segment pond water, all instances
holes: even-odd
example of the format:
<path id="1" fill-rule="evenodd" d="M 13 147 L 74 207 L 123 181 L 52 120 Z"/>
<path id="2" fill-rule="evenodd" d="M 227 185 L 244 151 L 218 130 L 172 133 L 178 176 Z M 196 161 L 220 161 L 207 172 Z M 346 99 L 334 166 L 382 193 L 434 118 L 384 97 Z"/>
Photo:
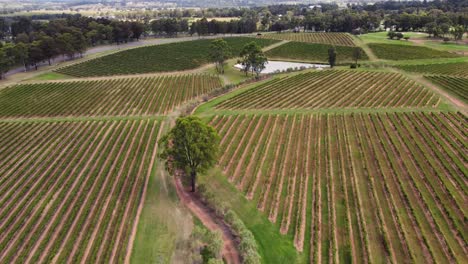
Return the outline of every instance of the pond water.
<path id="1" fill-rule="evenodd" d="M 313 68 L 320 69 L 325 68 L 329 68 L 329 65 L 323 64 L 297 63 L 299 62 L 278 61 L 270 61 L 265 65 L 266 67 L 261 73 L 267 74 L 270 73 L 280 72 L 285 71 L 288 69 Z M 241 64 L 238 64 L 234 65 L 235 68 L 242 69 L 242 65 Z"/>

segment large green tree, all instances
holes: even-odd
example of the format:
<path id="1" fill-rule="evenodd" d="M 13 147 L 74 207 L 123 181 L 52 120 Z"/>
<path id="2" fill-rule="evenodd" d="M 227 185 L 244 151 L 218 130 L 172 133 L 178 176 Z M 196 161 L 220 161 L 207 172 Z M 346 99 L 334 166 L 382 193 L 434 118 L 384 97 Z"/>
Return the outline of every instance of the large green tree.
<path id="1" fill-rule="evenodd" d="M 160 157 L 166 161 L 166 165 L 172 172 L 181 171 L 190 176 L 192 192 L 195 192 L 196 178 L 198 173 L 203 173 L 214 165 L 217 161 L 219 149 L 219 144 L 220 138 L 216 131 L 213 127 L 206 124 L 198 117 L 190 116 L 177 119 L 176 124 L 173 129 L 160 140 L 160 144 L 163 150 Z"/>
<path id="2" fill-rule="evenodd" d="M 210 47 L 210 57 L 212 61 L 216 64 L 216 68 L 218 72 L 223 74 L 224 72 L 224 68 L 225 62 L 230 56 L 231 58 L 231 50 L 228 44 L 225 40 L 221 39 L 216 39 L 211 42 Z"/>
<path id="3" fill-rule="evenodd" d="M 357 68 L 358 60 L 361 59 L 362 55 L 361 49 L 359 47 L 355 47 L 353 51 L 353 59 L 355 60 L 355 64 Z"/>
<path id="4" fill-rule="evenodd" d="M 337 53 L 335 47 L 334 48 L 333 46 L 328 49 L 328 61 L 330 65 L 331 69 L 332 68 L 336 65 L 336 61 Z"/>
<path id="5" fill-rule="evenodd" d="M 247 75 L 249 71 L 255 72 L 258 76 L 265 67 L 266 63 L 267 63 L 267 59 L 263 52 L 261 48 L 258 44 L 254 42 L 250 42 L 244 46 L 240 54 L 241 59 L 240 62 L 243 68 L 243 70 Z"/>

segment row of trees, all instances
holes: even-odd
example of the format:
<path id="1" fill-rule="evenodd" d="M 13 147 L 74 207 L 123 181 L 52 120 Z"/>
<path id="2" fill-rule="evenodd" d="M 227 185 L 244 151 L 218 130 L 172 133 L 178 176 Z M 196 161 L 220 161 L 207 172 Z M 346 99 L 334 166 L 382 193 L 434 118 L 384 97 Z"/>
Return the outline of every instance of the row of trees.
<path id="1" fill-rule="evenodd" d="M 0 19 L 0 28 L 1 32 L 0 37 L 4 40 L 0 42 L 0 78 L 2 78 L 6 72 L 17 65 L 23 65 L 25 71 L 32 67 L 36 69 L 41 62 L 48 61 L 50 65 L 53 58 L 59 56 L 65 56 L 72 59 L 77 55 L 81 56 L 89 46 L 105 43 L 121 43 L 133 40 L 137 40 L 142 36 L 145 31 L 144 24 L 137 22 L 115 21 L 104 19 L 96 19 L 74 15 L 46 22 L 39 22 L 23 17 L 13 21 L 7 21 L 5 17 Z"/>

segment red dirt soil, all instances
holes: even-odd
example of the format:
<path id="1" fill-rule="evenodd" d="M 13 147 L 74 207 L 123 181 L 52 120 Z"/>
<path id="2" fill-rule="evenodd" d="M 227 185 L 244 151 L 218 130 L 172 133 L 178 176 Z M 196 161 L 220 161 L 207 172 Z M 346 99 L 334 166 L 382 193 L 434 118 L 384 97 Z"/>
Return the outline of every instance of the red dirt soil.
<path id="1" fill-rule="evenodd" d="M 197 216 L 200 220 L 209 230 L 214 231 L 220 231 L 222 235 L 223 242 L 223 246 L 222 255 L 225 261 L 229 264 L 240 264 L 241 262 L 240 254 L 236 246 L 236 242 L 234 236 L 231 231 L 229 227 L 224 223 L 218 220 L 216 215 L 197 198 L 189 192 L 185 190 L 179 178 L 174 177 L 174 181 L 177 193 L 181 203 L 185 205 L 193 214 Z"/>

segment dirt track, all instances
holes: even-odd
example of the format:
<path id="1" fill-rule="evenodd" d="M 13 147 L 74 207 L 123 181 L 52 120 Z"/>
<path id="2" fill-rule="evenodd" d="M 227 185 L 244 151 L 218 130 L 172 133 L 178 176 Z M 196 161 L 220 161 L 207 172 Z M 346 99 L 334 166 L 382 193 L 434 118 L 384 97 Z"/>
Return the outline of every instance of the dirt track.
<path id="1" fill-rule="evenodd" d="M 216 220 L 218 218 L 214 214 L 209 208 L 202 204 L 202 202 L 196 198 L 187 191 L 183 187 L 180 179 L 174 177 L 175 184 L 177 193 L 182 204 L 184 204 L 193 214 L 197 216 L 200 220 L 209 230 L 214 231 L 220 231 L 222 235 L 223 242 L 223 246 L 222 255 L 225 260 L 228 264 L 240 264 L 241 262 L 240 254 L 236 246 L 236 242 L 234 237 L 230 229 L 226 224 Z"/>

